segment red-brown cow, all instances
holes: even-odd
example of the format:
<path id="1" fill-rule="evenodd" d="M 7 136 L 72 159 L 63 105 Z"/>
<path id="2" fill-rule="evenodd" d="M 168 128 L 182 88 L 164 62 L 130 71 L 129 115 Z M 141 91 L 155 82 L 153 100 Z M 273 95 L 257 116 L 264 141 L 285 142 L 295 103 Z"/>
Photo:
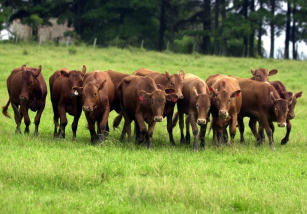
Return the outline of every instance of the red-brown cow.
<path id="1" fill-rule="evenodd" d="M 130 138 L 131 132 L 130 124 L 134 119 L 136 128 L 136 137 L 142 143 L 144 135 L 146 138 L 148 148 L 152 148 L 152 137 L 154 129 L 156 122 L 161 122 L 163 118 L 163 113 L 165 104 L 167 99 L 173 99 L 178 97 L 174 94 L 168 95 L 163 91 L 157 88 L 157 86 L 153 79 L 148 77 L 132 75 L 123 79 L 119 85 L 118 89 L 121 94 L 121 101 L 122 113 L 125 119 L 125 123 L 122 134 L 121 138 L 123 138 L 126 132 L 128 134 L 128 138 Z M 148 125 L 148 131 L 146 130 L 145 121 Z"/>
<path id="2" fill-rule="evenodd" d="M 7 86 L 9 95 L 9 99 L 8 103 L 4 107 L 2 112 L 5 116 L 10 117 L 7 111 L 10 102 L 14 111 L 15 121 L 17 125 L 16 132 L 21 133 L 20 128 L 22 117 L 24 118 L 25 128 L 25 133 L 29 133 L 30 117 L 29 119 L 28 111 L 29 107 L 32 111 L 37 111 L 35 118 L 35 135 L 37 135 L 41 116 L 45 106 L 47 91 L 46 83 L 43 77 L 41 72 L 42 68 L 41 65 L 37 68 L 26 67 L 24 64 L 21 68 L 14 69 L 10 75 L 7 80 Z"/>
<path id="3" fill-rule="evenodd" d="M 181 139 L 180 140 L 182 144 L 185 141 L 183 132 L 184 126 L 184 114 L 188 115 L 187 116 L 186 121 L 186 142 L 190 142 L 190 129 L 189 124 L 191 124 L 193 132 L 194 138 L 194 150 L 198 150 L 198 145 L 197 141 L 198 133 L 197 123 L 200 127 L 200 134 L 199 134 L 201 142 L 200 146 L 205 147 L 205 139 L 204 139 L 206 131 L 206 127 L 207 119 L 210 108 L 210 97 L 209 90 L 206 83 L 203 80 L 196 76 L 191 74 L 186 74 L 183 83 L 183 87 L 182 91 L 184 98 L 178 101 L 177 106 L 178 109 L 179 123 L 181 135 Z M 174 121 L 178 115 L 176 113 Z M 172 123 L 175 125 L 175 122 Z"/>
<path id="4" fill-rule="evenodd" d="M 54 73 L 49 79 L 50 92 L 54 115 L 54 126 L 55 124 L 54 133 L 54 138 L 59 136 L 65 138 L 65 129 L 67 122 L 66 113 L 70 114 L 70 115 L 74 116 L 74 120 L 72 124 L 73 140 L 75 140 L 78 123 L 79 119 L 81 115 L 82 111 L 81 97 L 75 89 L 74 91 L 74 87 L 81 87 L 83 83 L 83 79 L 85 75 L 86 71 L 86 66 L 83 66 L 82 71 L 72 70 L 65 68 L 59 70 Z M 60 129 L 58 130 L 59 123 L 58 121 L 60 117 Z"/>
<path id="5" fill-rule="evenodd" d="M 114 85 L 109 75 L 105 72 L 98 71 L 94 71 L 86 74 L 83 83 L 83 87 L 75 87 L 79 94 L 82 94 L 82 107 L 87 119 L 89 129 L 91 137 L 91 142 L 94 143 L 98 141 L 103 141 L 108 131 L 108 119 L 112 104 L 114 99 L 115 93 Z M 97 134 L 95 128 L 95 124 L 97 121 Z"/>
<path id="6" fill-rule="evenodd" d="M 274 69 L 268 72 L 268 70 L 264 68 L 259 68 L 255 70 L 251 69 L 251 72 L 253 76 L 251 79 L 254 80 L 264 82 L 268 81 L 268 77 L 274 75 L 278 73 L 278 70 Z"/>
<path id="7" fill-rule="evenodd" d="M 183 97 L 182 91 L 184 75 L 184 71 L 180 71 L 179 74 L 175 74 L 171 75 L 166 71 L 165 74 L 160 73 L 143 68 L 142 68 L 133 73 L 136 75 L 143 76 L 147 76 L 153 78 L 158 87 L 159 88 L 163 90 L 168 94 L 176 94 L 179 99 L 182 99 Z M 163 117 L 167 117 L 167 128 L 169 135 L 169 139 L 172 145 L 175 145 L 175 142 L 173 138 L 173 134 L 172 131 L 173 127 L 172 120 L 174 109 L 174 107 L 177 101 L 177 99 L 167 101 L 164 110 Z"/>
<path id="8" fill-rule="evenodd" d="M 210 112 L 212 115 L 213 119 L 211 123 L 211 126 L 213 130 L 213 141 L 215 141 L 217 136 L 218 144 L 220 147 L 221 145 L 223 135 L 223 131 L 230 125 L 229 130 L 231 138 L 231 142 L 233 143 L 236 132 L 237 121 L 238 115 L 240 111 L 242 102 L 241 91 L 238 81 L 234 78 L 224 75 L 219 74 L 215 75 L 209 77 L 206 81 L 210 90 L 212 95 L 211 98 L 211 108 Z M 227 139 L 228 137 L 224 138 Z"/>
<path id="9" fill-rule="evenodd" d="M 239 126 L 241 137 L 241 141 L 244 142 L 244 135 L 243 137 L 244 130 L 243 117 L 247 116 L 252 118 L 258 120 L 260 124 L 260 129 L 263 128 L 265 129 L 268 137 L 271 148 L 274 149 L 274 142 L 272 132 L 270 125 L 274 121 L 278 122 L 278 126 L 282 127 L 286 126 L 286 122 L 288 111 L 288 101 L 281 98 L 274 87 L 267 83 L 255 81 L 249 79 L 245 79 L 237 78 L 238 79 L 242 94 L 242 104 L 240 113 L 238 118 Z M 259 144 L 261 139 L 254 125 L 252 131 L 258 142 Z"/>

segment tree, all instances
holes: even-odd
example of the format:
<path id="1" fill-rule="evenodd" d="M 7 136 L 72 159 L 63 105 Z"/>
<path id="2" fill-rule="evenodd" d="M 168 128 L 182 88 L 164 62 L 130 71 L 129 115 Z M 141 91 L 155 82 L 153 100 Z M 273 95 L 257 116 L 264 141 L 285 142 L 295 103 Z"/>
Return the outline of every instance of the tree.
<path id="1" fill-rule="evenodd" d="M 271 43 L 270 48 L 270 58 L 274 58 L 275 39 L 275 26 L 274 19 L 276 6 L 275 4 L 275 0 L 270 0 L 270 10 L 271 14 L 270 23 L 270 45 Z"/>
<path id="2" fill-rule="evenodd" d="M 289 50 L 290 36 L 290 32 L 291 28 L 290 24 L 291 20 L 291 4 L 290 0 L 287 0 L 287 6 L 286 23 L 285 40 L 285 48 L 284 55 L 285 59 L 289 59 Z"/>
<path id="3" fill-rule="evenodd" d="M 201 49 L 204 54 L 209 54 L 211 49 L 210 39 L 211 31 L 211 0 L 203 0 L 203 9 L 202 20 L 203 30 L 202 45 Z"/>

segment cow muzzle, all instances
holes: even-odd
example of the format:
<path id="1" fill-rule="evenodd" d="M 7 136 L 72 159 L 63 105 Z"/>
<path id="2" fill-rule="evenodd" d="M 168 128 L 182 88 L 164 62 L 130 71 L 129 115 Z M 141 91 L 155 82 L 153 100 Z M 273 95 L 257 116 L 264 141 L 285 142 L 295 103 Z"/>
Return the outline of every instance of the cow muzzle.
<path id="1" fill-rule="evenodd" d="M 229 115 L 230 114 L 226 111 L 219 111 L 219 117 L 223 119 L 227 119 Z"/>
<path id="2" fill-rule="evenodd" d="M 197 123 L 198 125 L 202 125 L 206 124 L 206 119 L 197 119 Z"/>
<path id="3" fill-rule="evenodd" d="M 287 124 L 285 122 L 283 123 L 278 123 L 278 127 L 286 127 Z"/>
<path id="4" fill-rule="evenodd" d="M 95 110 L 95 106 L 93 107 L 88 106 L 84 106 L 82 107 L 85 112 L 93 112 Z"/>
<path id="5" fill-rule="evenodd" d="M 155 116 L 154 119 L 155 122 L 162 122 L 163 118 L 162 116 Z"/>

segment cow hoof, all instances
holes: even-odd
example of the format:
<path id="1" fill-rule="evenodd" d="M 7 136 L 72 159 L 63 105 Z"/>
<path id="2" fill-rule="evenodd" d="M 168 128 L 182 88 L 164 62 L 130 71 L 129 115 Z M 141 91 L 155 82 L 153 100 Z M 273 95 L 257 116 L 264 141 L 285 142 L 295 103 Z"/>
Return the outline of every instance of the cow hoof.
<path id="1" fill-rule="evenodd" d="M 16 129 L 15 133 L 17 134 L 21 134 L 21 130 L 20 129 Z"/>
<path id="2" fill-rule="evenodd" d="M 272 151 L 275 151 L 276 150 L 275 146 L 271 146 Z"/>
<path id="3" fill-rule="evenodd" d="M 286 145 L 288 141 L 288 140 L 284 138 L 283 140 L 282 138 L 281 145 Z"/>
<path id="4" fill-rule="evenodd" d="M 35 132 L 34 135 L 35 136 L 37 137 L 38 136 L 38 132 Z"/>
<path id="5" fill-rule="evenodd" d="M 183 138 L 181 138 L 180 141 L 181 144 L 184 144 L 185 143 L 185 139 Z"/>
<path id="6" fill-rule="evenodd" d="M 194 152 L 198 152 L 198 147 L 194 147 Z"/>
<path id="7" fill-rule="evenodd" d="M 106 139 L 106 136 L 102 134 L 99 134 L 98 137 L 98 141 L 102 142 L 103 141 Z"/>

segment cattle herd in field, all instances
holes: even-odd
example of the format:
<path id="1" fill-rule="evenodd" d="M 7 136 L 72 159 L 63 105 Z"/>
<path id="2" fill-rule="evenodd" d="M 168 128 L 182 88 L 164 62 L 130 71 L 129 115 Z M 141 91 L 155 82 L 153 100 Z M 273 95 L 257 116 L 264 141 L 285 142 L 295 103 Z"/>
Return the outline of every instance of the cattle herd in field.
<path id="1" fill-rule="evenodd" d="M 205 135 L 208 122 L 213 133 L 213 144 L 221 145 L 228 142 L 228 133 L 227 128 L 229 125 L 230 142 L 232 144 L 238 127 L 240 132 L 240 141 L 244 142 L 244 128 L 243 117 L 249 117 L 249 125 L 258 145 L 262 144 L 265 140 L 264 129 L 271 146 L 274 150 L 274 142 L 273 138 L 274 128 L 273 122 L 277 123 L 279 127 L 287 127 L 286 136 L 282 139 L 281 144 L 287 144 L 291 128 L 291 120 L 295 117 L 294 110 L 298 98 L 302 96 L 302 92 L 294 93 L 287 91 L 284 85 L 279 81 L 269 82 L 268 77 L 277 73 L 277 70 L 270 70 L 260 68 L 256 70 L 251 70 L 252 78 L 239 78 L 234 76 L 218 74 L 208 77 L 206 81 L 192 74 L 186 74 L 182 70 L 178 74 L 160 73 L 142 68 L 130 75 L 110 70 L 106 71 L 95 71 L 86 73 L 86 66 L 83 66 L 82 71 L 72 70 L 65 68 L 58 70 L 49 78 L 50 94 L 54 116 L 54 137 L 65 138 L 65 128 L 67 124 L 66 112 L 75 117 L 72 125 L 73 139 L 75 139 L 79 120 L 83 108 L 88 124 L 92 143 L 102 142 L 107 136 L 109 131 L 108 121 L 109 113 L 114 109 L 119 115 L 113 120 L 113 127 L 118 127 L 123 117 L 124 123 L 120 139 L 124 140 L 126 133 L 129 141 L 131 134 L 131 121 L 135 123 L 134 135 L 137 143 L 147 142 L 148 149 L 152 147 L 152 138 L 156 122 L 161 122 L 166 117 L 170 144 L 175 145 L 172 131 L 178 121 L 181 135 L 180 143 L 190 143 L 190 124 L 194 138 L 194 150 L 198 150 L 198 137 L 201 147 L 205 147 Z M 13 109 L 15 121 L 17 125 L 16 132 L 21 134 L 20 127 L 22 118 L 24 118 L 25 128 L 25 133 L 29 133 L 30 118 L 27 110 L 37 111 L 34 121 L 35 125 L 35 135 L 37 135 L 41 116 L 45 106 L 47 91 L 47 86 L 42 74 L 42 67 L 34 68 L 24 65 L 19 68 L 14 69 L 6 81 L 9 95 L 9 100 L 2 111 L 5 116 L 10 117 L 7 111 L 10 103 Z M 174 108 L 176 104 L 178 110 L 174 115 Z M 184 137 L 184 121 L 186 125 L 186 133 Z"/>

